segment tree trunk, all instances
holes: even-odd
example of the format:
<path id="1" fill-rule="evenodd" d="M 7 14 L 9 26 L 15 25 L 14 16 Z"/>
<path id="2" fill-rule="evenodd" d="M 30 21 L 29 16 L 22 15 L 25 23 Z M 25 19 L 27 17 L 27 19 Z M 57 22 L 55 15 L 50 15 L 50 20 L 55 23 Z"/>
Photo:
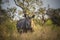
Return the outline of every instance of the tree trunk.
<path id="1" fill-rule="evenodd" d="M 42 24 L 43 26 L 45 22 L 44 15 L 45 14 L 42 14 Z"/>

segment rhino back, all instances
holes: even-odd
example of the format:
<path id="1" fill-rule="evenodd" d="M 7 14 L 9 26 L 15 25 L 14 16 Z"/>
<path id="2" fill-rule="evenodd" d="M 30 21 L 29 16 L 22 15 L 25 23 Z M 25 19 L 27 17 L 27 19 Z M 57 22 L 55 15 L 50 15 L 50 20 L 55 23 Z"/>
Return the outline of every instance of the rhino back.
<path id="1" fill-rule="evenodd" d="M 22 19 L 17 22 L 17 27 L 20 28 L 25 26 L 26 24 L 26 23 L 25 19 Z"/>

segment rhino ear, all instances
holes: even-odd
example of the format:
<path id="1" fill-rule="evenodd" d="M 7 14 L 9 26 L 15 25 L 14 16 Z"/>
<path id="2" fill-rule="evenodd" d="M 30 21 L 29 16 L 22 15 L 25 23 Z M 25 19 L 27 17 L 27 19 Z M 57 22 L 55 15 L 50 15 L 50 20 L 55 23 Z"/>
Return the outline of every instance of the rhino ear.
<path id="1" fill-rule="evenodd" d="M 26 17 L 27 15 L 28 14 L 24 14 L 23 17 Z"/>
<path id="2" fill-rule="evenodd" d="M 36 16 L 34 15 L 30 18 L 34 18 Z"/>

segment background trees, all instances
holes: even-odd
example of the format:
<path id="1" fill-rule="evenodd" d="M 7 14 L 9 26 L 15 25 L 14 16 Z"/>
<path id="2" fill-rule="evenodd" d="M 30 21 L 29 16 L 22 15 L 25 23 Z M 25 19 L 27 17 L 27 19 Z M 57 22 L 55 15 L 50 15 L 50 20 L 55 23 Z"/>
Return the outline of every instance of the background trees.
<path id="1" fill-rule="evenodd" d="M 19 9 L 18 14 L 19 16 L 21 16 L 21 14 L 28 14 L 29 16 L 35 15 L 36 19 L 33 20 L 34 22 L 32 24 L 34 26 L 33 29 L 34 29 L 34 32 L 33 33 L 29 33 L 29 32 L 25 34 L 20 34 L 17 32 L 17 30 L 16 30 L 16 21 L 12 19 L 14 18 L 14 16 L 17 16 L 15 14 L 17 9 L 16 7 L 12 7 L 12 8 L 10 8 L 8 7 L 6 10 L 1 7 L 2 4 L 2 0 L 0 0 L 0 40 L 26 40 L 27 39 L 27 40 L 49 40 L 50 38 L 51 40 L 60 40 L 60 26 L 59 25 L 60 25 L 60 9 L 53 9 L 53 8 L 50 8 L 47 10 L 44 9 L 44 8 L 41 8 L 42 5 L 43 5 L 42 1 L 39 0 L 14 0 L 15 3 L 16 3 L 17 6 L 19 6 L 23 10 L 21 11 Z M 47 24 L 45 24 L 44 26 L 41 26 L 42 23 L 40 23 L 40 19 L 38 19 L 38 17 L 40 18 L 39 15 L 42 14 L 43 16 L 42 16 L 43 18 L 42 18 L 43 20 L 41 22 L 44 21 L 44 15 L 45 15 L 45 13 L 44 12 L 46 11 L 46 14 L 50 17 L 50 20 L 49 20 L 46 22 Z M 5 1 L 9 3 L 8 1 Z M 4 4 L 5 2 L 3 2 Z M 56 25 L 58 25 L 57 27 Z M 52 20 L 50 21 L 50 20 Z M 51 22 L 51 21 L 53 21 Z M 50 23 L 52 23 L 50 24 Z M 36 16 L 37 16 L 37 17 Z M 38 24 L 39 24 L 39 25 Z M 49 25 L 48 25 L 49 24 Z M 46 35 L 47 34 L 47 35 Z M 28 36 L 29 35 L 29 36 Z"/>
<path id="2" fill-rule="evenodd" d="M 50 17 L 53 23 L 53 24 L 60 25 L 60 20 L 59 22 L 60 18 L 59 12 L 60 14 L 59 10 L 60 11 L 59 9 L 53 9 L 51 8 L 47 11 L 50 11 L 46 13 L 50 16 Z"/>
<path id="3" fill-rule="evenodd" d="M 14 1 L 16 5 L 19 6 L 22 9 L 24 14 L 29 14 L 29 12 L 32 10 L 34 12 L 36 10 L 36 6 L 41 6 L 42 5 L 42 1 L 39 0 L 14 0 Z M 30 14 L 31 14 L 31 13 Z M 33 14 L 33 13 L 32 14 Z"/>

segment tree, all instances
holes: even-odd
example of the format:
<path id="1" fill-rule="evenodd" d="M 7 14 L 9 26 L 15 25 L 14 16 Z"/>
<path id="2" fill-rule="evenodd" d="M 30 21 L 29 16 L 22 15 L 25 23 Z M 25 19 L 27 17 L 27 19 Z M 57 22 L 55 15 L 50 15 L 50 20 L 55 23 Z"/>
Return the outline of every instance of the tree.
<path id="1" fill-rule="evenodd" d="M 14 0 L 15 4 L 20 7 L 23 11 L 24 15 L 26 15 L 28 13 L 29 14 L 31 8 L 35 10 L 36 10 L 36 5 L 41 6 L 42 2 L 43 1 L 37 0 Z"/>
<path id="2" fill-rule="evenodd" d="M 12 35 L 17 32 L 14 30 L 16 30 L 16 26 L 15 28 L 16 25 L 15 22 L 12 22 L 10 21 L 12 17 L 10 14 L 13 14 L 13 16 L 16 10 L 16 8 L 9 8 L 6 10 L 2 9 L 1 4 L 2 6 L 2 0 L 0 0 L 0 40 L 16 40 L 14 39 L 19 40 L 14 36 Z M 9 35 L 9 36 L 8 37 L 8 35 Z"/>
<path id="3" fill-rule="evenodd" d="M 8 14 L 12 20 L 15 16 L 15 13 L 17 8 L 15 7 L 11 8 L 7 8 L 7 10 L 5 10 L 9 13 Z"/>
<path id="4" fill-rule="evenodd" d="M 42 22 L 42 26 L 45 22 L 45 18 L 44 18 L 46 10 L 45 8 L 40 8 L 38 11 L 40 12 L 38 13 L 42 15 L 42 20 L 41 18 Z"/>

